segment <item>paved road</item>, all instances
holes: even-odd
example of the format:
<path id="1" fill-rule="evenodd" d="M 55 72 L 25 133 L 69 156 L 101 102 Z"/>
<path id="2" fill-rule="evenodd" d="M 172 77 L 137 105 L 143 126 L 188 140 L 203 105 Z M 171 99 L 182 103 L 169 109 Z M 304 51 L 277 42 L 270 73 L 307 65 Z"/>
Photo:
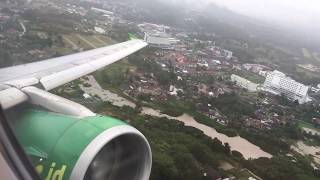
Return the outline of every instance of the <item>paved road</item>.
<path id="1" fill-rule="evenodd" d="M 24 34 L 26 33 L 26 28 L 24 24 L 22 23 L 24 22 L 19 22 L 20 26 L 22 27 L 23 31 L 19 36 L 21 37 L 25 35 Z"/>

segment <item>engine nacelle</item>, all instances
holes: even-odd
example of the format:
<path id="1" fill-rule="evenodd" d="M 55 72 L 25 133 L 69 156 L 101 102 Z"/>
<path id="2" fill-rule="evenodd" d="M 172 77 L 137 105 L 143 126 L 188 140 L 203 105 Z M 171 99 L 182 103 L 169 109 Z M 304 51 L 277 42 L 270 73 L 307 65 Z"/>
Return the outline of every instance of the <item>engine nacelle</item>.
<path id="1" fill-rule="evenodd" d="M 123 122 L 113 118 L 99 115 L 80 119 L 68 116 L 47 112 L 33 110 L 26 113 L 21 119 L 16 121 L 15 125 L 17 137 L 25 149 L 41 178 L 47 180 L 60 180 L 64 179 L 77 180 L 145 180 L 149 179 L 151 170 L 152 158 L 151 150 L 147 140 L 139 131 Z"/>

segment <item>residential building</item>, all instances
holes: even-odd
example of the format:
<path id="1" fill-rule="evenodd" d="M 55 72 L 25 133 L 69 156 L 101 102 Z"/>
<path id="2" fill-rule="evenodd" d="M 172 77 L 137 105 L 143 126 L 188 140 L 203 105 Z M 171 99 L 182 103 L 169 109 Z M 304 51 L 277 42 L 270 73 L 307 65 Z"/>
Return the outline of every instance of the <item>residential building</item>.
<path id="1" fill-rule="evenodd" d="M 103 28 L 95 26 L 94 29 L 95 31 L 101 34 L 107 33 L 106 32 Z"/>
<path id="2" fill-rule="evenodd" d="M 230 60 L 233 56 L 233 52 L 228 50 L 224 50 L 225 56 L 227 60 Z"/>

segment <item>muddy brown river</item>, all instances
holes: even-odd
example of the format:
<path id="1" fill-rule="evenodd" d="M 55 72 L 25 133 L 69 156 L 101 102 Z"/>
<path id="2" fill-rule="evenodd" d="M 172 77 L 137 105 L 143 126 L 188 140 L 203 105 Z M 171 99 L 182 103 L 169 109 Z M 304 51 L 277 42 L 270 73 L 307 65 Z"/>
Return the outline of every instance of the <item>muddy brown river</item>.
<path id="1" fill-rule="evenodd" d="M 272 155 L 262 150 L 262 149 L 243 138 L 239 136 L 233 137 L 229 137 L 223 134 L 218 132 L 213 128 L 197 122 L 192 116 L 185 114 L 179 117 L 173 117 L 163 114 L 159 113 L 161 112 L 150 108 L 145 107 L 142 109 L 142 113 L 148 115 L 160 117 L 165 117 L 171 119 L 177 120 L 184 123 L 186 126 L 190 126 L 196 128 L 200 130 L 206 135 L 212 138 L 217 138 L 224 143 L 228 143 L 230 145 L 231 149 L 231 150 L 235 150 L 239 152 L 243 155 L 245 159 L 249 159 L 250 158 L 255 159 L 261 157 L 267 157 L 271 159 Z"/>
<path id="2" fill-rule="evenodd" d="M 160 111 L 152 109 L 153 108 L 143 107 L 141 113 L 144 114 L 159 117 L 165 117 L 169 119 L 177 120 L 184 123 L 186 126 L 190 126 L 198 129 L 202 131 L 206 135 L 212 138 L 218 138 L 222 143 L 226 143 L 230 144 L 231 150 L 235 150 L 239 152 L 243 155 L 246 160 L 250 158 L 255 159 L 261 157 L 267 157 L 271 159 L 272 155 L 264 151 L 257 146 L 251 143 L 245 139 L 239 136 L 235 137 L 229 137 L 221 133 L 219 133 L 213 128 L 197 122 L 192 116 L 185 114 L 179 117 L 172 117 L 165 114 L 161 114 Z M 136 104 L 116 94 L 102 88 L 98 83 L 93 76 L 88 76 L 88 80 L 85 81 L 91 85 L 91 87 L 80 86 L 82 90 L 88 94 L 92 95 L 96 95 L 104 101 L 110 102 L 116 106 L 122 106 L 126 105 L 134 108 Z"/>

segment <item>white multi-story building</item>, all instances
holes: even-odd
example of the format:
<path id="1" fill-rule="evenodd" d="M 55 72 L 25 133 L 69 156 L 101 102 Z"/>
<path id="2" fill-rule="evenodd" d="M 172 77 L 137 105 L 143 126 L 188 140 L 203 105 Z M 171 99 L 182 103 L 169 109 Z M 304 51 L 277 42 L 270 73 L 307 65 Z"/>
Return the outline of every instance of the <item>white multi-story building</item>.
<path id="1" fill-rule="evenodd" d="M 258 90 L 259 84 L 254 83 L 246 79 L 234 74 L 232 74 L 231 77 L 231 81 L 236 83 L 236 85 L 248 90 L 250 92 L 256 92 Z"/>
<path id="2" fill-rule="evenodd" d="M 289 77 L 288 77 L 283 73 L 276 70 L 268 73 L 265 81 L 263 85 L 265 91 L 271 92 L 271 93 L 280 95 L 282 94 L 286 96 L 289 99 L 293 101 L 298 100 L 299 103 L 302 104 L 308 101 L 309 101 L 308 94 L 309 87 L 297 82 Z"/>
<path id="3" fill-rule="evenodd" d="M 91 7 L 91 10 L 99 13 L 110 15 L 114 15 L 114 13 L 113 12 L 102 9 L 97 8 L 93 7 Z"/>
<path id="4" fill-rule="evenodd" d="M 166 33 L 169 29 L 170 31 L 170 27 L 162 25 L 155 24 L 149 23 L 142 23 L 144 24 L 139 24 L 138 26 L 141 31 L 149 34 L 158 33 L 156 32 L 161 32 Z"/>
<path id="5" fill-rule="evenodd" d="M 151 34 L 145 33 L 145 40 L 150 46 L 163 48 L 167 48 L 169 49 L 174 47 L 172 46 L 178 42 L 176 39 L 170 37 L 168 34 L 164 33 L 157 33 Z"/>

